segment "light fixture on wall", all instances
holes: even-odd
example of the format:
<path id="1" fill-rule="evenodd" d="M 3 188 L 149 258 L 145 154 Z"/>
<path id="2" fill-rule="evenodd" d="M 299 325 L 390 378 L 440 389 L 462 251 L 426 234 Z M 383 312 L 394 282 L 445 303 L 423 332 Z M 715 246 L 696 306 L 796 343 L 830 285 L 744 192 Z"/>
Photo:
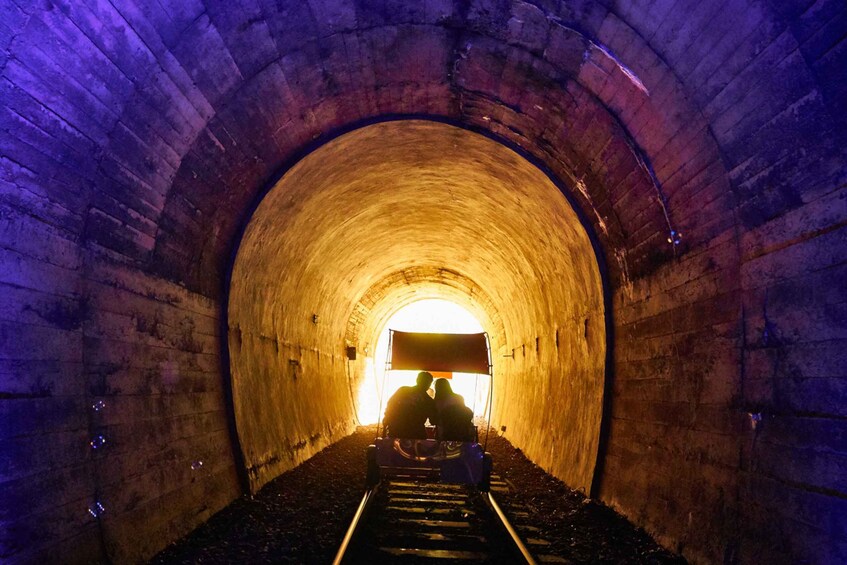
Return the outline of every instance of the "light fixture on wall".
<path id="1" fill-rule="evenodd" d="M 105 509 L 103 505 L 102 505 L 100 501 L 95 501 L 89 505 L 88 510 L 89 514 L 94 518 L 98 518 L 105 513 Z"/>
<path id="2" fill-rule="evenodd" d="M 97 435 L 91 439 L 90 443 L 91 449 L 97 450 L 105 446 L 107 441 L 104 435 Z"/>
<path id="3" fill-rule="evenodd" d="M 99 520 L 105 512 L 105 507 L 99 499 L 99 487 L 95 487 L 94 500 L 88 504 L 87 511 L 90 516 L 96 520 Z M 107 444 L 107 440 L 104 434 L 101 433 L 93 435 L 89 441 L 89 445 L 92 451 L 97 451 L 105 448 Z M 91 404 L 91 412 L 99 418 L 105 410 L 106 406 L 106 402 L 102 399 L 98 399 Z M 95 482 L 97 482 L 97 476 L 95 473 Z"/>
<path id="4" fill-rule="evenodd" d="M 682 236 L 682 234 L 672 229 L 670 232 L 670 237 L 667 238 L 667 243 L 671 243 L 675 246 L 680 245 Z"/>
<path id="5" fill-rule="evenodd" d="M 753 413 L 751 412 L 747 414 L 749 419 L 750 426 L 752 430 L 756 431 L 761 424 L 763 420 L 763 416 L 761 412 Z"/>

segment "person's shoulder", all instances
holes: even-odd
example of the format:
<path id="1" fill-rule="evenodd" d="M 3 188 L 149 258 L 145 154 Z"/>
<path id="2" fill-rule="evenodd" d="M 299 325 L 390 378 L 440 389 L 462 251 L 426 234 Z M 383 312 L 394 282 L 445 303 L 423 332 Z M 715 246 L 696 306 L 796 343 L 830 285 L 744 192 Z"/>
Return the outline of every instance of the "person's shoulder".
<path id="1" fill-rule="evenodd" d="M 403 386 L 401 387 L 400 387 L 392 394 L 392 398 L 399 398 L 404 396 L 408 396 L 410 393 L 410 389 L 413 387 Z"/>
<path id="2" fill-rule="evenodd" d="M 418 388 L 414 386 L 404 386 L 397 390 L 402 390 L 403 394 L 409 396 L 417 396 L 421 393 L 420 392 Z"/>

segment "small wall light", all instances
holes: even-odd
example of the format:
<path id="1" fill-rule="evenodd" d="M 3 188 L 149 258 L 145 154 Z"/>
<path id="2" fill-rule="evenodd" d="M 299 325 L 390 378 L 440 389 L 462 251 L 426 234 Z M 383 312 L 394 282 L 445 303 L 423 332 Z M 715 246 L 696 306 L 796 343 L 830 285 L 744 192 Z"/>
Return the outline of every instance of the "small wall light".
<path id="1" fill-rule="evenodd" d="M 667 243 L 671 243 L 675 246 L 679 246 L 681 242 L 682 234 L 674 230 L 670 230 L 670 235 L 667 239 Z"/>
<path id="2" fill-rule="evenodd" d="M 105 446 L 107 442 L 105 436 L 101 435 L 96 435 L 90 442 L 91 448 L 95 450 L 99 449 Z"/>
<path id="3" fill-rule="evenodd" d="M 319 320 L 319 316 L 317 314 L 313 314 L 312 316 L 312 320 L 313 324 L 318 324 Z"/>
<path id="4" fill-rule="evenodd" d="M 105 513 L 105 509 L 100 501 L 95 501 L 88 506 L 88 511 L 91 516 L 98 519 L 101 515 Z"/>

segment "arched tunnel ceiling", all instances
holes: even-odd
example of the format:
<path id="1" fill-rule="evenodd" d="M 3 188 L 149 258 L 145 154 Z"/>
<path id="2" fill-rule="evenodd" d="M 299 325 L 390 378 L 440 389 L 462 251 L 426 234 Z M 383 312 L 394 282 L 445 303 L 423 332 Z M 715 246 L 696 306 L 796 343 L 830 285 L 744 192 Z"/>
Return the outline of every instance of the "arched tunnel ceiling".
<path id="1" fill-rule="evenodd" d="M 507 343 L 503 318 L 486 292 L 472 280 L 456 271 L 442 267 L 411 267 L 390 274 L 369 288 L 356 304 L 347 325 L 346 342 L 367 354 L 373 354 L 373 347 L 384 324 L 397 310 L 416 301 L 434 298 L 451 301 L 462 306 L 476 318 L 489 334 L 491 348 L 495 353 L 503 348 Z"/>
<path id="2" fill-rule="evenodd" d="M 403 120 L 371 125 L 338 137 L 312 152 L 286 172 L 264 197 L 247 227 L 233 267 L 228 306 L 231 367 L 237 424 L 251 475 L 257 486 L 307 452 L 291 454 L 306 429 L 323 428 L 329 438 L 350 422 L 351 401 L 362 378 L 361 366 L 347 366 L 346 374 L 338 374 L 352 330 L 364 343 L 351 343 L 363 352 L 389 314 L 412 299 L 414 293 L 451 299 L 481 313 L 499 358 L 509 348 L 533 347 L 533 368 L 497 367 L 507 383 L 494 388 L 504 421 L 522 414 L 527 422 L 556 404 L 558 426 L 580 451 L 563 448 L 562 464 L 573 483 L 589 489 L 596 451 L 602 401 L 604 350 L 604 302 L 598 260 L 584 226 L 560 190 L 545 173 L 507 147 L 480 134 L 435 121 Z M 518 389 L 551 391 L 548 398 L 536 395 L 530 403 L 505 397 L 508 381 L 519 381 Z M 590 323 L 595 346 L 588 352 L 570 328 Z M 549 382 L 563 374 L 557 355 L 566 355 L 570 384 L 551 388 Z M 321 384 L 308 392 L 296 382 L 320 380 Z M 543 336 L 546 352 L 539 358 L 537 345 Z M 522 433 L 533 435 L 532 426 L 525 425 Z M 560 342 L 559 327 L 569 329 Z"/>
<path id="3" fill-rule="evenodd" d="M 195 116 L 175 152 L 183 156 L 178 167 L 161 167 L 155 179 L 138 167 L 121 164 L 154 190 L 163 174 L 174 181 L 150 219 L 159 225 L 154 241 L 142 243 L 140 253 L 153 259 L 152 268 L 212 296 L 219 288 L 203 273 L 224 271 L 235 238 L 260 187 L 281 167 L 297 160 L 311 140 L 377 115 L 414 114 L 441 116 L 491 132 L 527 150 L 568 183 L 605 244 L 613 278 L 625 281 L 651 272 L 674 255 L 675 248 L 666 241 L 671 229 L 685 233 L 683 247 L 704 241 L 731 227 L 729 192 L 716 146 L 701 114 L 688 99 L 674 74 L 636 32 L 598 6 L 588 4 L 553 19 L 534 6 L 522 5 L 507 27 L 486 10 L 472 5 L 466 14 L 450 6 L 421 10 L 406 8 L 388 17 L 363 8 L 339 5 L 329 23 L 318 21 L 314 27 L 308 8 L 285 7 L 279 18 L 294 17 L 305 23 L 295 29 L 272 18 L 274 25 L 249 32 L 260 48 L 247 54 L 235 46 L 245 33 L 221 26 L 216 9 L 190 23 L 177 42 L 177 56 L 187 60 L 201 50 L 208 66 L 196 69 L 196 88 L 186 93 L 185 111 Z M 706 222 L 696 211 L 703 208 L 717 212 Z M 127 242 L 126 253 L 139 242 Z M 680 156 L 693 157 L 686 165 Z"/>
<path id="4" fill-rule="evenodd" d="M 355 304 L 369 288 L 391 273 L 416 266 L 454 270 L 477 284 L 497 308 L 509 307 L 510 314 L 498 313 L 506 322 L 506 335 L 516 339 L 517 328 L 530 327 L 555 315 L 572 316 L 601 295 L 597 263 L 584 229 L 561 192 L 539 169 L 499 143 L 458 128 L 433 122 L 399 121 L 374 125 L 345 135 L 320 148 L 287 172 L 268 194 L 253 217 L 239 249 L 231 290 L 232 299 L 250 298 L 232 311 L 258 321 L 263 333 L 301 339 L 302 320 L 316 313 L 332 325 L 333 335 L 343 339 L 345 326 Z M 576 295 L 563 296 L 561 289 L 579 289 Z M 232 326 L 240 323 L 237 317 L 230 317 Z"/>

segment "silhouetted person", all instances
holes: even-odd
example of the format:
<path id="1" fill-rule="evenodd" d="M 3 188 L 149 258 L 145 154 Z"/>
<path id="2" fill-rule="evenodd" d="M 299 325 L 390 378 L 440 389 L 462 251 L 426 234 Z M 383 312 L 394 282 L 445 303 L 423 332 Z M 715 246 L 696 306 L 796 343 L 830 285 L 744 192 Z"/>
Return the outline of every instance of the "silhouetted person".
<path id="1" fill-rule="evenodd" d="M 434 377 L 428 372 L 420 372 L 417 376 L 416 385 L 400 387 L 388 401 L 384 419 L 387 436 L 398 438 L 427 439 L 425 424 L 428 418 L 433 422 L 435 418 L 435 408 L 434 401 L 427 393 Z"/>
<path id="2" fill-rule="evenodd" d="M 440 378 L 435 383 L 435 400 L 437 435 L 438 439 L 456 441 L 473 441 L 475 435 L 472 422 L 473 411 L 465 405 L 463 397 L 453 391 L 448 379 Z"/>

